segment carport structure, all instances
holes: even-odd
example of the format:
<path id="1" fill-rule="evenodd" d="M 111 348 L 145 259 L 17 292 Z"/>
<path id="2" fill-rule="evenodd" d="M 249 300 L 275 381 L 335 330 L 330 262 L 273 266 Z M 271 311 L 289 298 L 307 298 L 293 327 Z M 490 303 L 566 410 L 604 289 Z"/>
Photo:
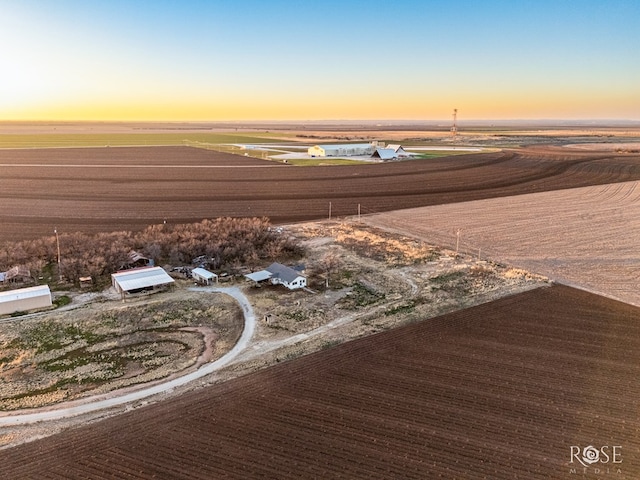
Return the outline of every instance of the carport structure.
<path id="1" fill-rule="evenodd" d="M 112 274 L 112 284 L 116 291 L 122 294 L 123 301 L 126 294 L 136 293 L 150 289 L 155 290 L 170 285 L 174 283 L 174 279 L 169 276 L 162 267 L 143 267 L 119 272 Z"/>

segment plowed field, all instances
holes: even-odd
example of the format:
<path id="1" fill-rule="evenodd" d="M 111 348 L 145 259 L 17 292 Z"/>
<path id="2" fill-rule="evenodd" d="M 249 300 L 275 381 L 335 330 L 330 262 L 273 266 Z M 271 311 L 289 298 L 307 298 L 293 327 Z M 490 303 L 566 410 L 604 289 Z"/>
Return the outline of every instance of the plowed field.
<path id="1" fill-rule="evenodd" d="M 1 478 L 119 479 L 306 478 L 390 479 L 567 479 L 575 467 L 579 478 L 601 478 L 594 469 L 610 469 L 612 478 L 640 478 L 640 415 L 640 309 L 567 287 L 554 285 L 354 341 L 252 374 L 46 439 L 0 451 Z M 590 466 L 583 477 L 583 467 L 571 461 L 571 447 L 619 445 L 618 464 L 599 462 Z"/>
<path id="2" fill-rule="evenodd" d="M 312 167 L 304 168 L 187 147 L 110 147 L 98 148 L 0 150 L 0 240 L 21 239 L 52 234 L 54 226 L 64 232 L 81 231 L 88 232 L 143 228 L 151 223 L 172 222 L 192 222 L 219 216 L 268 216 L 276 223 L 325 218 L 328 214 L 330 201 L 333 215 L 354 215 L 360 203 L 363 212 L 367 213 L 543 191 L 640 179 L 640 155 L 555 149 L 534 149 L 369 165 Z"/>
<path id="3" fill-rule="evenodd" d="M 372 216 L 365 219 L 370 224 L 426 239 L 443 246 L 456 247 L 456 230 L 460 228 L 460 247 L 463 252 L 474 254 L 480 251 L 482 256 L 515 265 L 565 283 L 580 286 L 640 306 L 640 198 L 640 182 L 621 183 L 507 197 L 397 211 Z"/>

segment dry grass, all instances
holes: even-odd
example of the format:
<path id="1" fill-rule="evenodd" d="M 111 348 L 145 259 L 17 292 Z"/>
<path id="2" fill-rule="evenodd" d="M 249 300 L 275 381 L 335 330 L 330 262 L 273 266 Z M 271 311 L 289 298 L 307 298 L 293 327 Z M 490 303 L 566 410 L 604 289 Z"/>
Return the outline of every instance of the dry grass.
<path id="1" fill-rule="evenodd" d="M 2 357 L 0 361 L 0 409 L 5 410 L 39 407 L 153 381 L 187 369 L 195 364 L 198 358 L 207 348 L 218 358 L 235 343 L 243 324 L 239 307 L 226 296 L 213 294 L 197 294 L 180 290 L 155 297 L 140 298 L 122 306 L 118 302 L 94 303 L 87 307 L 64 312 L 49 313 L 26 319 L 4 323 L 0 338 Z"/>

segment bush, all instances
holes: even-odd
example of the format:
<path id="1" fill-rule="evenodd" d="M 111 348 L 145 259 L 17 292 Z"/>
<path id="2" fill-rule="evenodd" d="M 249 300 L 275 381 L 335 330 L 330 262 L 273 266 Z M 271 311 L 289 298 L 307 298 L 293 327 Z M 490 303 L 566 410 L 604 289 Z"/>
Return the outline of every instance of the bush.
<path id="1" fill-rule="evenodd" d="M 272 228 L 267 218 L 236 218 L 222 217 L 197 223 L 169 225 L 165 224 L 153 225 L 140 232 L 113 232 L 90 235 L 82 233 L 59 233 L 61 264 L 61 273 L 69 281 L 77 284 L 81 276 L 93 276 L 99 284 L 110 274 L 127 266 L 129 251 L 138 251 L 155 260 L 155 264 L 170 263 L 190 263 L 194 257 L 204 256 L 212 269 L 228 268 L 234 265 L 260 262 L 264 260 L 272 261 L 282 256 L 295 257 L 302 253 L 299 244 L 291 238 Z M 52 236 L 36 240 L 17 242 L 8 242 L 0 246 L 0 271 L 6 270 L 15 265 L 27 265 L 39 275 L 53 266 L 57 272 L 56 238 Z"/>
<path id="2" fill-rule="evenodd" d="M 57 308 L 67 305 L 71 303 L 71 299 L 70 297 L 66 295 L 62 295 L 62 296 L 57 297 L 52 301 L 53 305 Z"/>

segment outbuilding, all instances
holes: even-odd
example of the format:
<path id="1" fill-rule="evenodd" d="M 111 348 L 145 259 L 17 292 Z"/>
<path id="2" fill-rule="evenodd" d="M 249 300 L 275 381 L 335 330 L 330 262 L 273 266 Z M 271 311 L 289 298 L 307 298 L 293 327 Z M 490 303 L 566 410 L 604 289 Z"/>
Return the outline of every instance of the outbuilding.
<path id="1" fill-rule="evenodd" d="M 49 307 L 52 306 L 52 299 L 50 290 L 47 284 L 41 286 L 37 286 L 0 292 L 0 315 L 11 314 L 16 312 L 20 312 Z"/>
<path id="2" fill-rule="evenodd" d="M 123 300 L 125 294 L 138 293 L 147 290 L 156 290 L 173 284 L 174 280 L 160 267 L 145 267 L 122 271 L 112 274 L 112 284 L 116 291 L 121 293 Z"/>
<path id="3" fill-rule="evenodd" d="M 308 155 L 312 157 L 327 157 L 350 156 L 361 156 L 372 155 L 377 145 L 370 143 L 362 143 L 360 144 L 346 144 L 324 145 L 316 145 L 308 149 Z"/>
<path id="4" fill-rule="evenodd" d="M 218 282 L 218 276 L 214 273 L 207 270 L 203 268 L 197 267 L 199 268 L 194 268 L 191 272 L 192 277 L 196 282 L 201 284 L 208 285 Z"/>
<path id="5" fill-rule="evenodd" d="M 384 161 L 397 159 L 398 157 L 395 151 L 395 150 L 388 148 L 377 148 L 375 152 L 373 153 L 372 158 L 379 158 Z"/>
<path id="6" fill-rule="evenodd" d="M 406 151 L 402 146 L 403 145 L 395 144 L 390 144 L 386 146 L 387 149 L 391 149 L 395 151 L 396 157 L 400 158 L 404 158 L 409 157 L 412 155 Z"/>

